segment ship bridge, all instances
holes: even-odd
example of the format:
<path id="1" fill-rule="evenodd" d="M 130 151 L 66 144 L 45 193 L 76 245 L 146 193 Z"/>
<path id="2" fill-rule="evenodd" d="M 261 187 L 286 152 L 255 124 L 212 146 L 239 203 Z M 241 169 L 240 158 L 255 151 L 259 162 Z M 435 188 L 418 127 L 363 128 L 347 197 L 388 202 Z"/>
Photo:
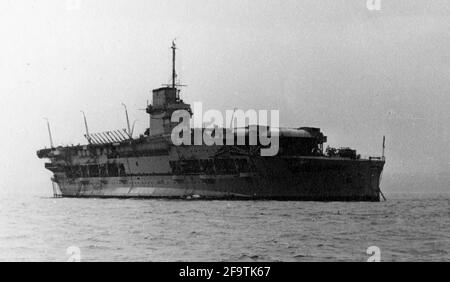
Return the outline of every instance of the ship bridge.
<path id="1" fill-rule="evenodd" d="M 146 111 L 151 117 L 150 124 L 151 122 L 151 128 L 149 134 L 151 136 L 161 135 L 165 134 L 169 134 L 172 130 L 178 123 L 171 122 L 171 117 L 173 113 L 178 110 L 186 110 L 192 117 L 192 111 L 190 105 L 185 103 L 179 98 L 179 94 L 180 90 L 175 87 L 164 87 L 153 90 L 153 104 L 147 105 Z"/>
<path id="2" fill-rule="evenodd" d="M 169 134 L 178 123 L 171 122 L 172 113 L 178 110 L 186 110 L 192 117 L 192 111 L 190 105 L 183 102 L 179 95 L 180 91 L 177 87 L 182 85 L 176 84 L 176 79 L 177 75 L 175 69 L 176 47 L 174 40 L 172 43 L 172 83 L 163 87 L 155 89 L 152 92 L 153 104 L 147 105 L 146 111 L 150 116 L 150 122 L 151 126 L 148 133 L 149 136 L 155 136 Z"/>

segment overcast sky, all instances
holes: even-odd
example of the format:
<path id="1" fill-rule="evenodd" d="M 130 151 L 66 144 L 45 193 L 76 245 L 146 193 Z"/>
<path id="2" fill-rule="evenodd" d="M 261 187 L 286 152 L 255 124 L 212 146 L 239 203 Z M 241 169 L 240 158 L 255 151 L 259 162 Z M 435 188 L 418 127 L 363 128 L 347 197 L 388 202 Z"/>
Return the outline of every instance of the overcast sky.
<path id="1" fill-rule="evenodd" d="M 195 0 L 180 1 L 128 0 L 15 1 L 1 0 L 0 5 L 0 83 L 1 105 L 0 118 L 2 158 L 0 174 L 0 191 L 51 191 L 50 172 L 44 169 L 44 161 L 36 158 L 36 150 L 49 145 L 44 117 L 50 118 L 55 144 L 82 144 L 84 129 L 80 109 L 86 112 L 91 131 L 102 131 L 126 127 L 121 102 L 127 103 L 132 121 L 138 119 L 136 132 L 144 131 L 148 121 L 144 109 L 151 90 L 170 80 L 170 42 L 176 37 L 179 48 L 178 71 L 181 81 L 189 86 L 183 89 L 182 97 L 186 102 L 203 101 L 205 109 L 279 109 L 281 125 L 294 127 L 305 126 L 321 127 L 328 137 L 331 146 L 351 146 L 366 155 L 380 155 L 383 134 L 387 139 L 387 162 L 383 179 L 389 187 L 399 176 L 424 180 L 423 191 L 430 189 L 447 190 L 450 165 L 449 127 L 450 119 L 450 12 L 448 0 L 381 0 L 381 10 L 368 11 L 365 0 L 277 0 L 227 1 Z"/>

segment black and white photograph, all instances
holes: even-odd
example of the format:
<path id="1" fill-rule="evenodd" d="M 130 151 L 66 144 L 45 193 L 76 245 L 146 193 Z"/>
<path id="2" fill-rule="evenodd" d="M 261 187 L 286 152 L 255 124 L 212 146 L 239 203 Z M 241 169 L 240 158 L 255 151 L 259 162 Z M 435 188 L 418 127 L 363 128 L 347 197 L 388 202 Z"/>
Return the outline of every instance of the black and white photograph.
<path id="1" fill-rule="evenodd" d="M 166 272 L 174 278 L 208 280 L 232 278 L 264 280 L 278 275 L 274 268 L 288 262 L 450 262 L 450 6 L 448 0 L 35 0 L 0 0 L 0 118 L 2 158 L 0 173 L 0 262 L 149 262 L 178 263 Z"/>

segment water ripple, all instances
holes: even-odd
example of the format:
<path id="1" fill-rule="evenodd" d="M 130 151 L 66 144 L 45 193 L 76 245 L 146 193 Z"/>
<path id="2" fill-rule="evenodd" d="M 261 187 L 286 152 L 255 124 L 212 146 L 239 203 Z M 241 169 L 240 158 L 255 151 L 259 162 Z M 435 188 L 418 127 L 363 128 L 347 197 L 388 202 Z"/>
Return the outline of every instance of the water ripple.
<path id="1" fill-rule="evenodd" d="M 410 195 L 380 203 L 327 203 L 260 201 L 191 201 L 92 199 L 57 199 L 33 196 L 0 198 L 0 261 L 65 261 L 70 257 L 66 252 L 71 245 L 79 248 L 82 260 L 89 261 L 307 261 L 365 261 L 368 257 L 366 251 L 369 246 L 378 246 L 381 251 L 381 259 L 385 261 L 450 261 L 450 238 L 449 207 L 450 199 L 449 194 L 436 197 L 415 197 Z"/>

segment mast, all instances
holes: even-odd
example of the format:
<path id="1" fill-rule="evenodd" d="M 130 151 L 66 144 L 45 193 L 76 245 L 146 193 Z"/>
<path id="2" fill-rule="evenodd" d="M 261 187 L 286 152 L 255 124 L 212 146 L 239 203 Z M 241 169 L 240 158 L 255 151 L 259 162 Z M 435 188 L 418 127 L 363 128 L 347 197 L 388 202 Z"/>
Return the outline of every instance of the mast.
<path id="1" fill-rule="evenodd" d="M 50 143 L 51 148 L 54 148 L 53 140 L 52 139 L 52 135 L 50 127 L 49 120 L 47 118 L 43 118 L 46 120 L 49 137 Z"/>
<path id="2" fill-rule="evenodd" d="M 84 111 L 80 111 L 82 112 L 85 126 L 86 135 L 85 135 L 88 142 L 91 143 L 91 138 L 89 133 L 88 126 L 86 118 Z"/>
<path id="3" fill-rule="evenodd" d="M 151 123 L 151 116 L 149 113 L 149 129 L 150 131 Z M 147 109 L 149 106 L 149 100 L 147 100 Z"/>
<path id="4" fill-rule="evenodd" d="M 174 41 L 173 39 L 171 48 L 172 50 L 172 88 L 175 88 L 176 84 L 176 72 L 175 68 L 176 54 L 176 50 L 175 39 Z"/>
<path id="5" fill-rule="evenodd" d="M 126 105 L 123 102 L 122 104 L 125 110 L 126 120 L 127 122 L 128 134 L 131 140 L 132 137 L 131 134 L 131 131 L 129 119 Z"/>

